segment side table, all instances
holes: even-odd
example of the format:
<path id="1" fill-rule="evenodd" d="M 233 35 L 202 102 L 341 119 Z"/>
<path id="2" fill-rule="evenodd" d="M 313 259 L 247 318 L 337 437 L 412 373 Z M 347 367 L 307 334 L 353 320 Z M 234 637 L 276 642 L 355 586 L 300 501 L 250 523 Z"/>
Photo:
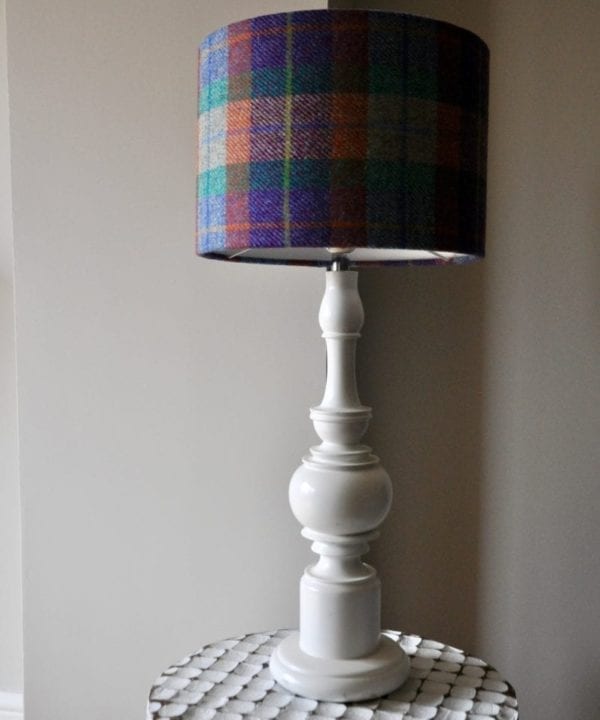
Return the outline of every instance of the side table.
<path id="1" fill-rule="evenodd" d="M 152 687 L 147 708 L 147 720 L 178 718 L 182 720 L 239 720 L 250 718 L 286 720 L 324 719 L 373 720 L 518 720 L 518 705 L 513 688 L 488 664 L 453 647 L 417 636 L 388 630 L 386 635 L 399 643 L 409 656 L 411 667 L 408 680 L 402 687 L 386 696 L 367 701 L 353 702 L 321 702 L 293 695 L 275 683 L 270 674 L 268 663 L 273 649 L 290 631 L 279 630 L 242 636 L 208 645 L 164 671 Z"/>

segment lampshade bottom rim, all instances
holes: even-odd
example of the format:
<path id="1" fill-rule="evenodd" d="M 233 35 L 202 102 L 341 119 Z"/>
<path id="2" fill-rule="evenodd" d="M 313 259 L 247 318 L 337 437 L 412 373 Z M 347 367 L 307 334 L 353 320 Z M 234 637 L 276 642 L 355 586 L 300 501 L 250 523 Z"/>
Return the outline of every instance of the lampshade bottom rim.
<path id="1" fill-rule="evenodd" d="M 199 248 L 198 256 L 214 259 L 261 263 L 308 265 L 317 266 L 329 266 L 336 255 L 340 253 L 341 248 L 336 248 L 335 253 L 325 247 L 253 247 L 249 248 L 224 248 L 208 250 Z M 481 258 L 483 254 L 432 249 L 393 248 L 355 248 L 349 248 L 346 257 L 352 266 L 385 265 L 416 265 L 463 264 L 472 262 Z"/>

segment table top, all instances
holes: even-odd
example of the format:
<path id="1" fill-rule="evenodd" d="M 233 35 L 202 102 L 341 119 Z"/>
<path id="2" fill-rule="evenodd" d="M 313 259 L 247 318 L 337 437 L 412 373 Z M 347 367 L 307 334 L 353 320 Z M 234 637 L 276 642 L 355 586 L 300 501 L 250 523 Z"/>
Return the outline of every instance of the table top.
<path id="1" fill-rule="evenodd" d="M 402 687 L 386 696 L 372 700 L 348 703 L 316 701 L 294 695 L 275 683 L 270 673 L 268 664 L 272 651 L 290 631 L 280 630 L 242 636 L 209 644 L 164 671 L 152 687 L 147 710 L 147 720 L 178 718 L 182 720 L 241 720 L 245 718 L 288 720 L 305 720 L 312 717 L 318 720 L 390 720 L 518 720 L 518 706 L 513 688 L 488 663 L 442 643 L 395 631 L 384 631 L 387 635 L 400 644 L 409 657 L 411 667 L 408 680 Z"/>

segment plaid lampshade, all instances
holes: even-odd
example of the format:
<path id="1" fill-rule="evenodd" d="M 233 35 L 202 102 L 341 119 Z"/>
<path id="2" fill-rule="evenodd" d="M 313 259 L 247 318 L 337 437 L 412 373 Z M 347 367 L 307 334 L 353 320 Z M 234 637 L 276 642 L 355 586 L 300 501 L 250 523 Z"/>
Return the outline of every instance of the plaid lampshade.
<path id="1" fill-rule="evenodd" d="M 382 263 L 388 264 L 466 262 L 484 254 L 489 53 L 486 44 L 473 33 L 447 23 L 399 13 L 355 10 L 314 10 L 267 15 L 232 24 L 209 35 L 201 44 L 199 64 L 199 154 L 197 240 L 199 254 L 210 258 L 319 265 L 331 262 L 330 249 L 346 249 L 353 264 Z"/>

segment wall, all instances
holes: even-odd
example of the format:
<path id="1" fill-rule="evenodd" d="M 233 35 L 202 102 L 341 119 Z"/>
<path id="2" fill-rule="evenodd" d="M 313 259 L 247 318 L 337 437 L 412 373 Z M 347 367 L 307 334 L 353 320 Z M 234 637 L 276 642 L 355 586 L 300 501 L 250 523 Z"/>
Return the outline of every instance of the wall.
<path id="1" fill-rule="evenodd" d="M 498 661 L 508 665 L 523 694 L 523 714 L 534 719 L 597 716 L 599 644 L 600 530 L 596 517 L 600 498 L 600 377 L 597 371 L 600 358 L 600 211 L 600 125 L 600 76 L 597 71 L 600 60 L 600 4 L 535 0 L 526 4 L 497 2 L 492 18 L 493 44 L 497 49 L 492 106 L 494 112 L 490 225 L 492 229 L 488 267 L 486 349 L 485 497 L 482 614 L 481 638 L 486 647 L 498 646 Z"/>
<path id="2" fill-rule="evenodd" d="M 0 718 L 4 709 L 18 704 L 23 687 L 20 530 L 17 431 L 17 415 L 13 281 L 13 249 L 11 205 L 10 156 L 6 55 L 5 2 L 0 0 Z"/>
<path id="3" fill-rule="evenodd" d="M 194 171 L 194 48 L 199 36 L 219 25 L 244 16 L 287 8 L 280 2 L 130 2 L 36 2 L 8 4 L 18 332 L 21 469 L 23 508 L 27 720 L 140 716 L 149 682 L 165 664 L 210 639 L 295 622 L 297 577 L 309 554 L 286 507 L 287 479 L 312 437 L 305 407 L 319 397 L 323 380 L 322 349 L 315 322 L 323 274 L 310 270 L 228 267 L 193 259 Z M 597 715 L 598 590 L 599 408 L 598 195 L 600 5 L 582 0 L 413 1 L 371 4 L 431 14 L 473 28 L 489 42 L 492 53 L 488 259 L 478 267 L 364 272 L 361 281 L 368 319 L 360 357 L 363 399 L 376 407 L 371 439 L 397 484 L 395 506 L 372 556 L 384 579 L 386 623 L 434 635 L 484 654 L 518 686 L 523 716 L 536 720 Z"/>
<path id="4" fill-rule="evenodd" d="M 23 520 L 26 720 L 141 718 L 150 685 L 163 668 L 207 641 L 296 622 L 298 577 L 310 553 L 286 504 L 289 477 L 313 438 L 307 406 L 320 398 L 324 367 L 317 313 L 324 278 L 319 271 L 221 265 L 194 258 L 197 41 L 226 22 L 286 7 L 282 2 L 204 2 L 42 0 L 9 3 L 9 74 L 11 101 Z"/>
<path id="5" fill-rule="evenodd" d="M 426 14 L 468 27 L 482 35 L 492 49 L 487 261 L 477 267 L 364 273 L 362 287 L 369 315 L 362 348 L 363 397 L 377 409 L 370 438 L 395 480 L 395 506 L 372 556 L 384 578 L 385 622 L 441 637 L 479 652 L 500 667 L 518 688 L 523 718 L 534 720 L 598 717 L 600 530 L 598 522 L 600 458 L 600 292 L 600 163 L 600 74 L 600 4 L 582 0 L 388 1 L 335 4 L 394 9 Z"/>

